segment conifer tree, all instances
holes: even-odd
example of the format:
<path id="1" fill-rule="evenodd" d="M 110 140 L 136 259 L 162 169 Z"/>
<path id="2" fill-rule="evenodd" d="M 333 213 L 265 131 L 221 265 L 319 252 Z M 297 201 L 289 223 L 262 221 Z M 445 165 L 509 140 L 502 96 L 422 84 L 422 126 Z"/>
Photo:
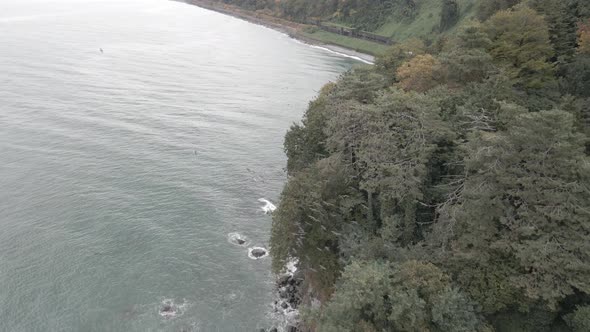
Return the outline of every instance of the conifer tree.
<path id="1" fill-rule="evenodd" d="M 461 190 L 461 198 L 454 204 L 447 206 L 441 211 L 447 226 L 452 228 L 456 237 L 451 246 L 483 264 L 493 256 L 505 262 L 505 278 L 512 288 L 523 290 L 523 301 L 540 300 L 552 307 L 576 290 L 590 293 L 590 270 L 585 263 L 590 260 L 590 209 L 590 173 L 589 160 L 584 153 L 586 138 L 575 130 L 573 116 L 561 110 L 519 114 L 506 133 L 477 133 L 467 146 L 466 179 Z"/>
<path id="2" fill-rule="evenodd" d="M 567 63 L 571 60 L 575 52 L 576 43 L 577 19 L 574 13 L 576 8 L 570 2 L 561 0 L 534 0 L 532 4 L 534 9 L 545 17 L 548 27 L 551 43 L 555 52 L 553 62 Z"/>
<path id="3" fill-rule="evenodd" d="M 481 82 L 487 78 L 494 69 L 492 58 L 487 51 L 491 44 L 491 42 L 479 23 L 474 22 L 460 30 L 458 38 L 458 46 L 451 51 L 443 54 L 441 56 L 447 83 L 458 85 L 464 85 L 473 82 Z"/>

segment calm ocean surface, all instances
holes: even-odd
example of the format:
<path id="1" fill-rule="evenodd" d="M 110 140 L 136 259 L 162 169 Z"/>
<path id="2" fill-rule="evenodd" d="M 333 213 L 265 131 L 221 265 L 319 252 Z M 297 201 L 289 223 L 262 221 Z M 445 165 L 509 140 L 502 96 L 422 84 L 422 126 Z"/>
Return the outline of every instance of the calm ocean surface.
<path id="1" fill-rule="evenodd" d="M 163 0 L 0 0 L 0 331 L 251 331 L 270 326 L 273 283 L 269 259 L 249 260 L 246 248 L 228 243 L 228 233 L 237 232 L 249 237 L 249 246 L 267 246 L 271 218 L 261 210 L 260 197 L 276 202 L 285 179 L 282 140 L 291 123 L 300 119 L 309 101 L 323 85 L 351 67 L 356 61 L 299 43 L 275 31 L 189 5 Z M 167 300 L 180 310 L 175 317 L 162 317 L 158 311 Z"/>

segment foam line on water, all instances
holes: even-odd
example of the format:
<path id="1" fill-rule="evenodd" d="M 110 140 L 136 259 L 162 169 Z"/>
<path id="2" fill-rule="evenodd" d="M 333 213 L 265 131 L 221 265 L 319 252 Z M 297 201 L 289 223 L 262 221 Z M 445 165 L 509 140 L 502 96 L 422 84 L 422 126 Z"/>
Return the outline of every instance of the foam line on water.
<path id="1" fill-rule="evenodd" d="M 310 47 L 326 51 L 333 54 L 344 57 L 349 58 L 368 64 L 374 64 L 374 62 L 364 59 L 358 56 L 348 54 L 336 51 L 324 46 L 313 45 L 309 44 Z"/>
<path id="2" fill-rule="evenodd" d="M 294 39 L 295 42 L 305 45 L 312 48 L 317 49 L 336 55 L 343 57 L 349 58 L 368 64 L 373 64 L 375 63 L 371 61 L 363 58 L 359 56 L 349 54 L 342 52 L 337 51 L 326 46 L 316 45 L 304 42 L 297 39 Z"/>

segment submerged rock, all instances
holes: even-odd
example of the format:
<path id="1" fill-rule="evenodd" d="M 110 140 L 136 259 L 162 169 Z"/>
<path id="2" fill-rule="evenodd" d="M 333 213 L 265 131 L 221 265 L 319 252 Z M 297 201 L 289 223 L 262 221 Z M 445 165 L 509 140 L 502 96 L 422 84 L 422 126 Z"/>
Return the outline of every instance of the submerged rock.
<path id="1" fill-rule="evenodd" d="M 173 304 L 168 302 L 163 304 L 159 311 L 160 316 L 167 318 L 172 318 L 176 316 L 177 314 L 177 310 Z"/>
<path id="2" fill-rule="evenodd" d="M 248 241 L 247 237 L 244 236 L 238 233 L 229 233 L 228 236 L 228 241 L 233 244 L 236 245 L 242 246 L 246 244 Z"/>
<path id="3" fill-rule="evenodd" d="M 163 301 L 159 307 L 158 311 L 159 315 L 167 319 L 171 319 L 182 315 L 189 304 L 184 299 L 180 304 L 175 303 L 173 299 L 167 299 Z"/>

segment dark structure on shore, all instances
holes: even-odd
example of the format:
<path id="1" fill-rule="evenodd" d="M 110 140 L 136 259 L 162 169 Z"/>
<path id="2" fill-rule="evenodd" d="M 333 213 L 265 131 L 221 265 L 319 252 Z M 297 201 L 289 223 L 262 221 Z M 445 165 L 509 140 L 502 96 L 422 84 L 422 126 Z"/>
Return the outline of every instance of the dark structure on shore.
<path id="1" fill-rule="evenodd" d="M 308 22 L 308 24 L 312 24 L 316 26 L 325 31 L 349 37 L 354 38 L 362 39 L 387 45 L 391 45 L 395 42 L 390 38 L 380 35 L 364 31 L 359 29 L 340 26 L 336 26 L 317 21 L 312 22 Z"/>

